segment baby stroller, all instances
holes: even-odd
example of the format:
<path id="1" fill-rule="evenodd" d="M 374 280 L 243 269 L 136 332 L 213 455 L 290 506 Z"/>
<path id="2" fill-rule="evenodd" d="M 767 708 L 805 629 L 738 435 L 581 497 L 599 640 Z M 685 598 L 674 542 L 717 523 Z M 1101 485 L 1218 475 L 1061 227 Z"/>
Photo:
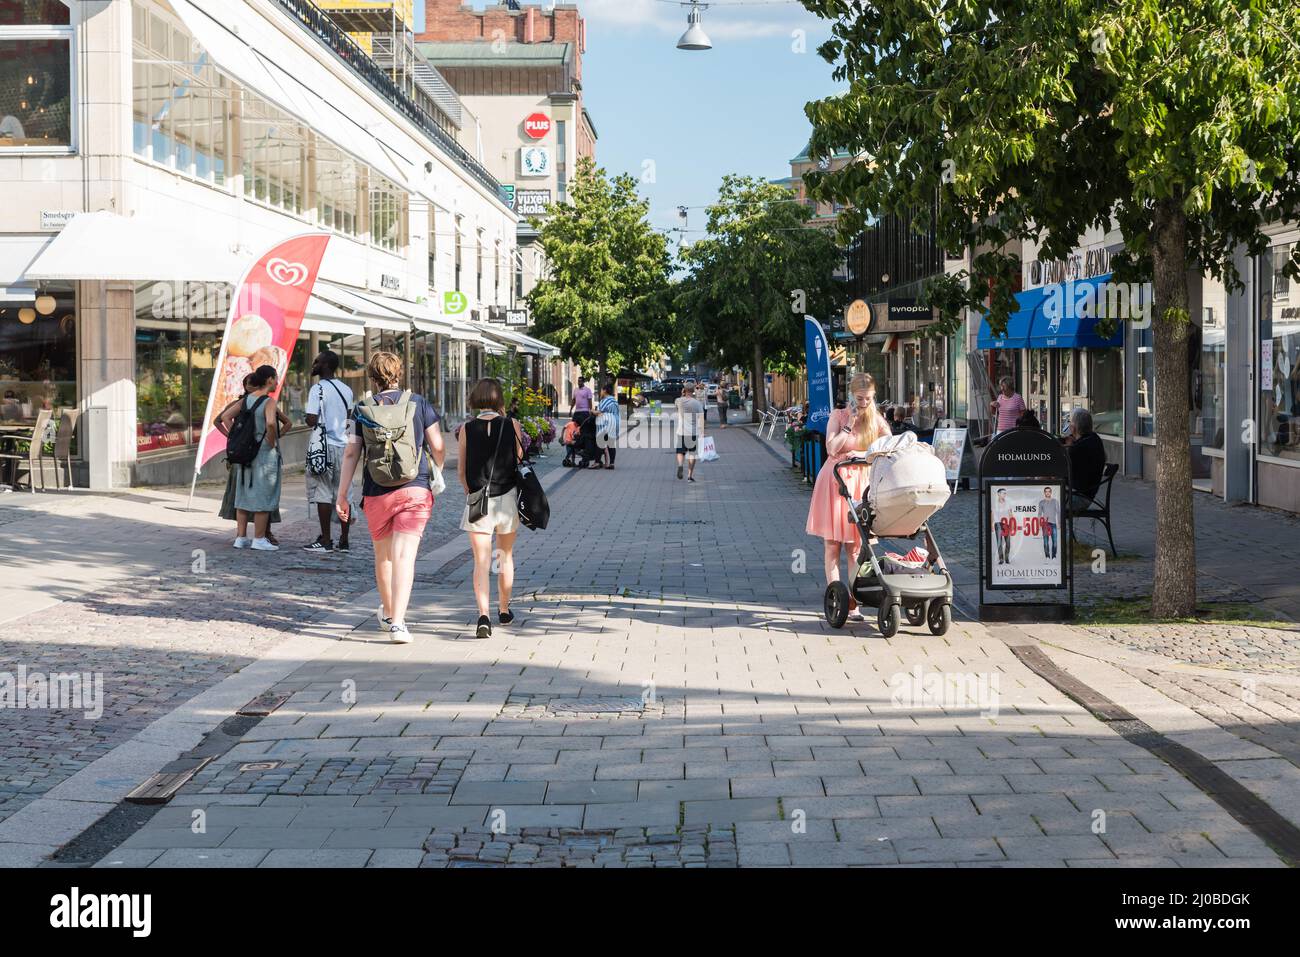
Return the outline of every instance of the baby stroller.
<path id="1" fill-rule="evenodd" d="M 565 449 L 565 455 L 561 464 L 565 467 L 587 468 L 599 455 L 596 436 L 596 416 L 579 412 L 565 426 L 561 436 L 561 443 Z"/>
<path id="2" fill-rule="evenodd" d="M 857 528 L 862 542 L 849 585 L 836 580 L 827 587 L 823 605 L 828 624 L 839 629 L 847 622 L 850 594 L 861 606 L 877 608 L 877 627 L 885 639 L 896 635 L 903 614 L 912 628 L 927 624 L 932 634 L 940 636 L 948 632 L 952 619 L 953 582 L 926 522 L 950 497 L 944 466 L 929 447 L 918 442 L 914 432 L 879 439 L 866 453 L 834 464 L 833 474 L 840 493 L 849 503 L 849 516 Z M 912 539 L 923 534 L 925 549 L 911 552 L 920 560 L 907 560 L 889 556 L 877 557 L 871 542 L 872 537 Z M 842 469 L 862 467 L 873 466 L 872 479 L 862 501 L 853 500 L 840 473 Z"/>

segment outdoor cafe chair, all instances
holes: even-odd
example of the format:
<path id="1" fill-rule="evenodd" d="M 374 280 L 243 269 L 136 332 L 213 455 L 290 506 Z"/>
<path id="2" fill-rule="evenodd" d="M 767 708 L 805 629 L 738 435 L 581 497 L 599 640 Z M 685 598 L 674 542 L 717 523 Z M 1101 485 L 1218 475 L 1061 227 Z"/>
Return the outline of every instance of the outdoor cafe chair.
<path id="1" fill-rule="evenodd" d="M 0 462 L 4 462 L 9 466 L 12 486 L 17 488 L 21 474 L 26 472 L 30 491 L 35 492 L 35 478 L 39 471 L 43 490 L 45 486 L 42 452 L 48 427 L 52 419 L 52 410 L 42 409 L 38 412 L 30 432 L 25 429 L 15 433 L 11 432 L 4 436 L 14 448 L 26 442 L 27 449 L 0 453 Z"/>

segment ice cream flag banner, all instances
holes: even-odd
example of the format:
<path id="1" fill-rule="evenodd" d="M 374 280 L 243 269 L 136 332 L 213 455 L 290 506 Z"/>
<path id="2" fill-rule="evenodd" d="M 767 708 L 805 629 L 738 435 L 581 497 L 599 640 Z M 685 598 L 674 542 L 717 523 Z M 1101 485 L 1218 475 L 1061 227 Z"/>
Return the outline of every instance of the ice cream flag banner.
<path id="1" fill-rule="evenodd" d="M 195 465 L 196 476 L 202 466 L 225 449 L 226 437 L 213 426 L 229 403 L 243 395 L 243 378 L 265 364 L 276 368 L 277 384 L 274 395 L 278 397 L 330 235 L 310 232 L 282 241 L 259 257 L 241 279 L 234 292 L 199 437 Z"/>

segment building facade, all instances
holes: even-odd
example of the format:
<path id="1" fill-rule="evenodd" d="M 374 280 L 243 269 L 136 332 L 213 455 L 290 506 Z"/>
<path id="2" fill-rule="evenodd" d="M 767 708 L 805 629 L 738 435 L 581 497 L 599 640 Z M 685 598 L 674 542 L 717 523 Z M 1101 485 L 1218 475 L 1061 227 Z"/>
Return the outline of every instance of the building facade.
<path id="1" fill-rule="evenodd" d="M 233 286 L 259 252 L 294 234 L 325 229 L 332 236 L 297 346 L 283 369 L 282 406 L 300 424 L 313 354 L 327 344 L 344 357 L 343 377 L 361 389 L 363 364 L 377 348 L 399 351 L 408 361 L 410 383 L 454 416 L 463 413 L 466 388 L 482 370 L 486 353 L 517 349 L 550 354 L 550 347 L 473 322 L 474 312 L 509 304 L 504 268 L 514 253 L 517 217 L 501 198 L 498 181 L 446 132 L 451 121 L 409 98 L 327 14 L 306 0 L 89 0 L 69 5 L 45 0 L 0 0 L 0 70 L 11 74 L 3 89 L 30 87 L 33 95 L 0 104 L 0 200 L 5 210 L 0 236 L 0 420 L 27 422 L 80 410 L 76 465 L 83 483 L 108 486 L 188 481 Z M 286 436 L 284 456 L 291 463 L 305 444 L 305 429 Z"/>
<path id="2" fill-rule="evenodd" d="M 501 182 L 505 199 L 518 216 L 516 253 L 509 278 L 510 308 L 487 316 L 488 320 L 527 332 L 530 323 L 525 298 L 545 272 L 547 266 L 539 242 L 538 226 L 549 204 L 568 202 L 568 187 L 580 158 L 594 158 L 597 132 L 583 101 L 582 58 L 586 48 L 586 25 L 575 5 L 558 4 L 550 8 L 509 2 L 476 10 L 460 0 L 426 0 L 424 29 L 417 35 L 417 50 L 455 90 L 473 120 L 476 148 L 485 167 Z M 560 407 L 567 407 L 577 375 L 570 365 L 553 359 L 549 369 L 543 364 L 530 363 L 530 377 L 553 386 Z"/>

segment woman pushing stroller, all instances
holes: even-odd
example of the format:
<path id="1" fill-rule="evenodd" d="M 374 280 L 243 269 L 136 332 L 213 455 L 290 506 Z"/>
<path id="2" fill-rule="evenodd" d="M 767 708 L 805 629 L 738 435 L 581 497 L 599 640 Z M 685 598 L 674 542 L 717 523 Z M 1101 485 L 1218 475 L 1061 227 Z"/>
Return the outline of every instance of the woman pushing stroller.
<path id="1" fill-rule="evenodd" d="M 860 546 L 860 534 L 849 514 L 847 500 L 839 494 L 834 477 L 834 466 L 852 455 L 863 454 L 878 438 L 892 434 L 890 426 L 876 408 L 874 379 L 867 373 L 857 373 L 850 382 L 848 408 L 832 410 L 826 430 L 826 461 L 818 474 L 812 495 L 806 526 L 806 532 L 824 540 L 824 566 L 828 584 L 841 580 L 841 552 L 847 548 L 851 565 Z M 844 477 L 852 496 L 861 499 L 869 481 L 870 468 L 847 469 Z M 850 614 L 856 620 L 862 620 L 863 616 L 854 599 L 850 598 Z"/>

